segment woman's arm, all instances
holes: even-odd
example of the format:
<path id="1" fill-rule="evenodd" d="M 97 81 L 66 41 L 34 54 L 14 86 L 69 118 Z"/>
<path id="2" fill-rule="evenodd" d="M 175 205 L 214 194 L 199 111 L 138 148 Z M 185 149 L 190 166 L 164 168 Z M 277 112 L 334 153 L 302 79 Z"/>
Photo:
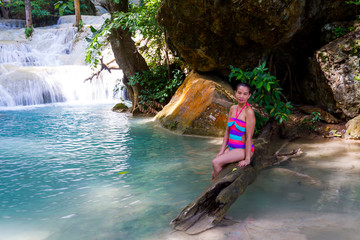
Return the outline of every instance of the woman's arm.
<path id="1" fill-rule="evenodd" d="M 230 127 L 226 126 L 226 130 L 224 136 L 222 146 L 220 152 L 216 155 L 218 156 L 222 155 L 225 151 L 227 147 L 228 143 L 229 135 L 229 128 Z M 230 119 L 232 115 L 233 107 L 231 107 L 229 113 L 228 119 Z"/>
<path id="2" fill-rule="evenodd" d="M 244 159 L 249 165 L 252 154 L 251 153 L 252 144 L 253 140 L 252 140 L 255 127 L 256 119 L 255 121 L 255 116 L 254 112 L 251 107 L 247 107 L 246 112 L 246 130 L 245 155 L 245 159 Z"/>

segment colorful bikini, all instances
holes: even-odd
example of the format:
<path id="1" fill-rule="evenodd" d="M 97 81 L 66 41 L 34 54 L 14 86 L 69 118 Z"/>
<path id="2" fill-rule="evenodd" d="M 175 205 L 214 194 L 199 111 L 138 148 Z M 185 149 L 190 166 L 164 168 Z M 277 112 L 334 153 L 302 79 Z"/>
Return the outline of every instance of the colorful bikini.
<path id="1" fill-rule="evenodd" d="M 242 137 L 245 134 L 246 130 L 246 122 L 245 122 L 241 120 L 237 119 L 240 114 L 245 107 L 245 106 L 249 106 L 248 102 L 240 111 L 238 114 L 238 106 L 237 109 L 236 114 L 236 118 L 231 118 L 229 119 L 228 126 L 230 130 L 229 138 L 228 143 L 229 150 L 232 150 L 237 148 L 244 149 L 246 147 Z M 254 145 L 253 144 L 250 151 L 254 152 Z"/>

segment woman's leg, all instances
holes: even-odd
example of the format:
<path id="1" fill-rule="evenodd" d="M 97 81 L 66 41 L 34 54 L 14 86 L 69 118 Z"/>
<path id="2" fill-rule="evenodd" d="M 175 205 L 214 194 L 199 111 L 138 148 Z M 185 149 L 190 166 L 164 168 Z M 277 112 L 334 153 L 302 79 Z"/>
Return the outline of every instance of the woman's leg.
<path id="1" fill-rule="evenodd" d="M 245 149 L 241 149 L 237 148 L 239 149 L 234 149 L 230 151 L 225 152 L 224 154 L 220 156 L 215 158 L 212 163 L 213 163 L 213 168 L 212 179 L 213 179 L 219 174 L 222 169 L 223 166 L 229 163 L 235 162 L 239 161 L 244 160 L 245 156 Z"/>

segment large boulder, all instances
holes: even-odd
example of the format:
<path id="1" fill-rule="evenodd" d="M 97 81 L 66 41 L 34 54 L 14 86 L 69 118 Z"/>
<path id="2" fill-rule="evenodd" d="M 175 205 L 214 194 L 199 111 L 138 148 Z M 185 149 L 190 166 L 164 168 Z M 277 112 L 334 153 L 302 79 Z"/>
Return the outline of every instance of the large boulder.
<path id="1" fill-rule="evenodd" d="M 218 77 L 191 72 L 186 78 L 184 82 L 176 92 L 169 103 L 155 117 L 155 121 L 165 128 L 175 131 L 181 134 L 187 134 L 207 136 L 223 136 L 225 131 L 228 117 L 227 113 L 228 113 L 231 106 L 235 101 L 234 92 L 229 84 L 224 82 Z"/>
<path id="2" fill-rule="evenodd" d="M 309 42 L 317 36 L 321 26 L 327 22 L 340 20 L 356 16 L 355 8 L 341 0 L 319 0 L 315 1 L 303 0 L 262 0 L 258 1 L 250 0 L 181 0 L 163 0 L 159 16 L 159 23 L 166 28 L 167 35 L 184 60 L 193 69 L 204 72 L 215 71 L 227 74 L 230 64 L 244 69 L 258 65 L 259 60 L 263 60 L 272 51 L 278 49 L 282 55 L 289 55 L 289 50 L 309 48 Z M 295 39 L 298 46 L 287 46 L 286 50 L 279 50 L 284 45 Z"/>
<path id="3" fill-rule="evenodd" d="M 316 103 L 324 108 L 328 111 L 333 113 L 337 113 L 339 117 L 349 119 L 358 116 L 360 112 L 360 28 L 357 28 L 356 30 L 341 38 L 335 40 L 326 45 L 316 52 L 314 57 L 310 60 L 310 71 L 312 75 L 304 83 L 304 92 L 306 92 L 305 96 L 308 100 Z"/>
<path id="4" fill-rule="evenodd" d="M 360 139 L 360 115 L 347 122 L 346 127 L 345 138 L 348 139 Z"/>

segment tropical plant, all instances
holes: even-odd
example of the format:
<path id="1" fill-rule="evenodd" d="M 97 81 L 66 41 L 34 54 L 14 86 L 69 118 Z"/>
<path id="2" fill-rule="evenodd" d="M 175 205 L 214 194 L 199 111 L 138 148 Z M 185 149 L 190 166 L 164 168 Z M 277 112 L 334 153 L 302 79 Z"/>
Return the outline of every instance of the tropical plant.
<path id="1" fill-rule="evenodd" d="M 72 14 L 74 13 L 75 6 L 74 8 L 74 1 L 59 1 L 54 4 L 54 8 L 59 11 L 59 14 L 60 16 Z"/>
<path id="2" fill-rule="evenodd" d="M 139 36 L 145 42 L 145 46 L 138 48 L 147 61 L 150 66 L 154 67 L 163 64 L 162 59 L 164 59 L 163 55 L 166 54 L 166 45 L 165 41 L 164 30 L 157 22 L 156 18 L 161 2 L 160 0 L 142 0 L 138 6 L 130 3 L 129 8 L 127 12 L 117 12 L 112 15 L 113 21 L 105 21 L 103 25 L 98 29 L 91 27 L 91 30 L 93 34 L 91 38 L 89 38 L 89 46 L 87 50 L 86 62 L 96 67 L 99 62 L 101 55 L 100 51 L 102 50 L 104 45 L 108 44 L 108 37 L 113 29 L 120 28 L 129 32 L 133 36 Z M 168 63 L 167 55 L 165 57 Z"/>
<path id="3" fill-rule="evenodd" d="M 93 26 L 89 26 L 92 33 L 92 36 L 86 38 L 89 44 L 87 49 L 86 52 L 86 57 L 85 61 L 89 64 L 90 64 L 92 68 L 96 68 L 98 64 L 100 61 L 101 56 L 101 52 L 106 46 L 109 42 L 108 37 L 111 33 L 110 19 L 106 19 L 102 25 L 99 29 L 95 29 Z"/>
<path id="4" fill-rule="evenodd" d="M 335 39 L 343 36 L 347 34 L 350 29 L 349 30 L 346 28 L 340 27 L 335 28 L 333 31 L 332 31 L 334 35 L 333 39 L 334 38 Z"/>
<path id="5" fill-rule="evenodd" d="M 171 97 L 182 83 L 184 79 L 184 75 L 182 71 L 178 69 L 173 69 L 170 80 L 167 75 L 168 69 L 166 65 L 162 65 L 151 69 L 148 71 L 144 71 L 141 73 L 137 73 L 129 78 L 129 85 L 140 84 L 142 87 L 140 91 L 139 103 L 144 106 L 152 106 L 154 102 L 164 104 L 169 101 Z"/>
<path id="6" fill-rule="evenodd" d="M 348 4 L 351 4 L 360 5 L 360 0 L 357 0 L 353 1 L 344 1 Z"/>
<path id="7" fill-rule="evenodd" d="M 321 114 L 318 112 L 312 112 L 312 117 L 310 121 L 312 122 L 310 123 L 316 124 L 314 123 L 321 122 L 319 121 L 323 118 L 321 118 Z"/>
<path id="8" fill-rule="evenodd" d="M 66 15 L 70 15 L 75 14 L 75 3 L 77 3 L 73 0 L 62 0 L 55 2 L 54 5 L 55 10 L 58 10 L 60 16 Z M 84 14 L 84 10 L 85 11 L 89 9 L 84 0 L 80 0 L 79 4 L 80 3 L 81 14 Z"/>
<path id="9" fill-rule="evenodd" d="M 39 18 L 41 18 L 50 15 L 50 12 L 47 10 L 49 5 L 48 1 L 42 0 L 38 0 L 36 1 L 32 1 L 30 2 L 32 11 L 31 9 L 32 16 Z M 12 13 L 23 13 L 25 8 L 25 5 L 24 0 L 12 0 L 8 5 L 7 3 L 7 7 L 10 8 Z"/>
<path id="10" fill-rule="evenodd" d="M 264 62 L 257 67 L 252 70 L 244 71 L 239 68 L 236 68 L 230 65 L 231 72 L 229 76 L 229 81 L 233 80 L 244 82 L 249 84 L 255 90 L 252 95 L 249 101 L 254 103 L 263 108 L 265 113 L 269 114 L 269 117 L 275 119 L 277 123 L 281 124 L 282 122 L 287 120 L 288 116 L 291 112 L 290 110 L 292 106 L 290 102 L 285 102 L 281 99 L 285 99 L 282 93 L 282 89 L 279 84 L 279 81 L 267 71 L 265 60 Z M 260 130 L 268 120 L 268 118 L 262 116 L 258 113 L 255 113 L 256 119 L 256 131 Z"/>
<path id="11" fill-rule="evenodd" d="M 25 28 L 25 32 L 26 38 L 30 38 L 32 36 L 33 32 L 33 25 L 29 25 L 31 26 L 29 27 L 26 26 Z"/>

